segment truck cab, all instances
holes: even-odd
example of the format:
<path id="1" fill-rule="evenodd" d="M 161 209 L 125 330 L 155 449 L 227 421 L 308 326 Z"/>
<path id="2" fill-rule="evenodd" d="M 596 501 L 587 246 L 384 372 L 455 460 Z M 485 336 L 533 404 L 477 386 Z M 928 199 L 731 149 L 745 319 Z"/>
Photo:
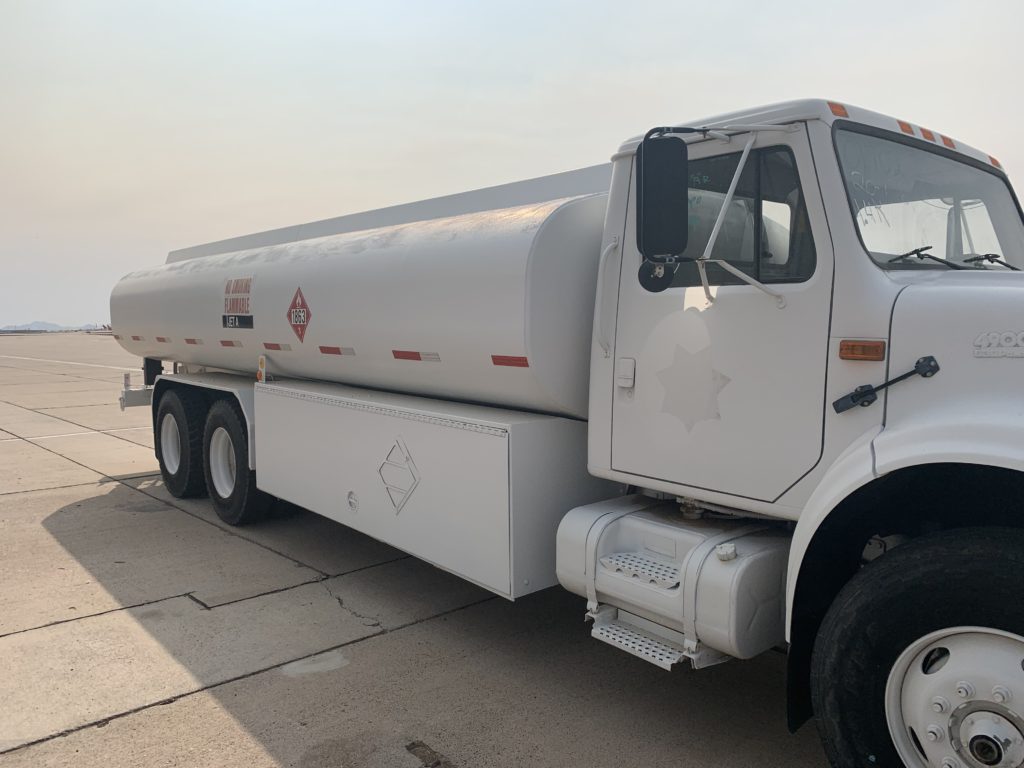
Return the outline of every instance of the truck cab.
<path id="1" fill-rule="evenodd" d="M 1016 609 L 988 627 L 980 619 L 1016 602 L 1020 586 L 1024 415 L 1020 397 L 1024 376 L 1024 232 L 1020 205 L 997 159 L 928 128 L 837 102 L 799 101 L 664 128 L 627 142 L 615 153 L 596 300 L 590 386 L 589 470 L 643 491 L 637 495 L 572 511 L 559 530 L 559 577 L 569 589 L 587 597 L 595 636 L 666 667 L 687 657 L 697 667 L 787 644 L 790 656 L 790 722 L 794 728 L 814 710 L 835 765 L 1019 765 L 1024 758 L 1024 724 L 1000 691 L 1024 687 L 1024 612 Z M 967 570 L 979 574 L 973 607 L 955 605 Z M 920 670 L 929 655 L 948 654 L 947 672 Z M 886 673 L 858 676 L 857 665 L 869 658 Z M 970 697 L 949 675 L 967 676 L 973 668 Z M 1002 668 L 979 661 L 1006 653 L 1013 661 Z M 994 596 L 1008 570 L 1014 591 Z"/>

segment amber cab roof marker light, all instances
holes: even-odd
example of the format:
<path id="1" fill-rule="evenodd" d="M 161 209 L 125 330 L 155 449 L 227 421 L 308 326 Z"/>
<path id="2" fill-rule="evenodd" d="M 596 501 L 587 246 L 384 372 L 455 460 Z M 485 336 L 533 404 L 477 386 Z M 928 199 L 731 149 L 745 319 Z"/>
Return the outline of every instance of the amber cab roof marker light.
<path id="1" fill-rule="evenodd" d="M 829 100 L 828 105 L 834 116 L 848 118 L 849 114 L 847 108 L 843 104 Z"/>

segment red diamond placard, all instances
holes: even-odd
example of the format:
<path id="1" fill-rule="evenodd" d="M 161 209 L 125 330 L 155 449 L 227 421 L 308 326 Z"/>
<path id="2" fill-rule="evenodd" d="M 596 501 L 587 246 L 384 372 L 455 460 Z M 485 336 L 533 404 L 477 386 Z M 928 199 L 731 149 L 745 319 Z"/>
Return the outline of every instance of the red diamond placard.
<path id="1" fill-rule="evenodd" d="M 287 318 L 289 323 L 301 344 L 304 340 L 304 336 L 312 315 L 300 288 L 298 288 L 293 298 L 287 313 Z"/>

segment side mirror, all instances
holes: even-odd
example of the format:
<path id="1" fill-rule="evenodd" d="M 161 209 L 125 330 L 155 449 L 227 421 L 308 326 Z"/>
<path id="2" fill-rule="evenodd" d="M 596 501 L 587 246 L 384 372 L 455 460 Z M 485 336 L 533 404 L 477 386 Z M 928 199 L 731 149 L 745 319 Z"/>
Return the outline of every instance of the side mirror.
<path id="1" fill-rule="evenodd" d="M 636 198 L 637 220 L 637 248 L 646 261 L 664 263 L 686 250 L 688 235 L 688 152 L 686 143 L 680 138 L 663 135 L 651 135 L 656 131 L 650 131 L 637 149 L 637 177 Z"/>

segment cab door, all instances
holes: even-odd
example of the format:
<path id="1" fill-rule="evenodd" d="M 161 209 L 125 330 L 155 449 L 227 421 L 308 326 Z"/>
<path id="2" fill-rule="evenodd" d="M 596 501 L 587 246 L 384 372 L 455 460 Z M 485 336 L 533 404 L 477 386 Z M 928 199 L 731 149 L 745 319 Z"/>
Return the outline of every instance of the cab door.
<path id="1" fill-rule="evenodd" d="M 642 259 L 636 245 L 636 199 L 629 201 L 624 242 L 615 343 L 616 371 L 612 413 L 612 469 L 673 484 L 767 501 L 775 500 L 816 464 L 822 453 L 833 256 L 805 130 L 759 132 L 710 258 L 726 260 L 782 295 L 785 304 L 714 265 L 706 267 L 713 301 L 708 301 L 695 264 L 681 264 L 669 289 L 653 294 L 639 285 L 637 275 Z M 688 258 L 702 255 L 748 136 L 730 140 L 706 140 L 690 146 Z"/>

